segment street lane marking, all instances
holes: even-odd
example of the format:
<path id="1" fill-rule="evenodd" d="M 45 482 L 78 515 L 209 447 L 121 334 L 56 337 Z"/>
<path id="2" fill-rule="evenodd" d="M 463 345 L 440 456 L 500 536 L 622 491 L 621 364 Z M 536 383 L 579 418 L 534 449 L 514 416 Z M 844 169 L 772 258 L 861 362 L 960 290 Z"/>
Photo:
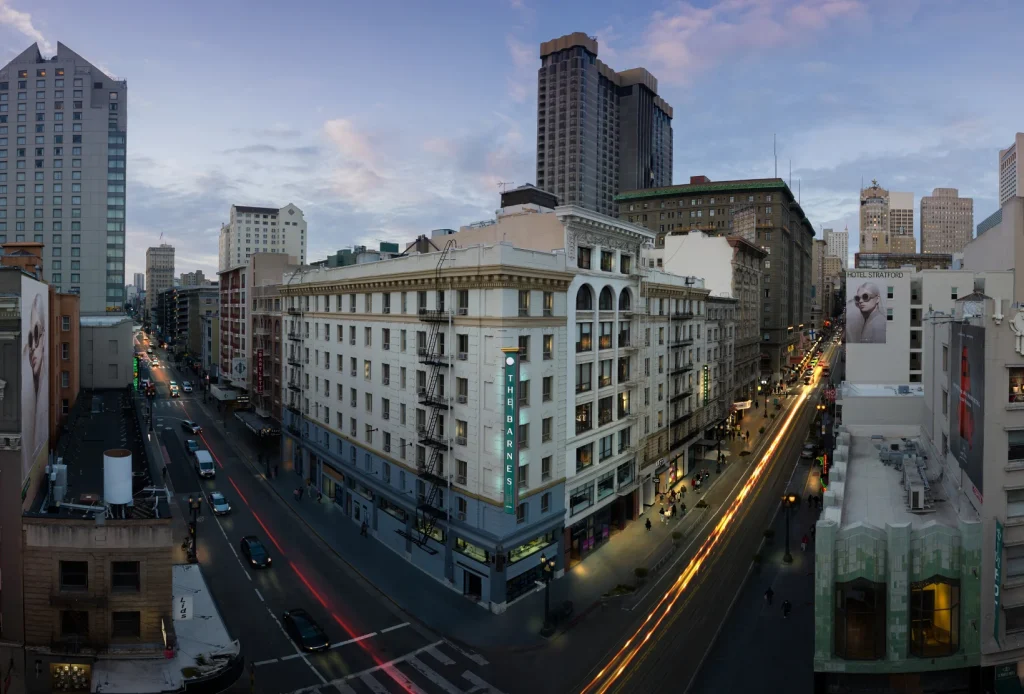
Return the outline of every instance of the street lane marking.
<path id="1" fill-rule="evenodd" d="M 335 683 L 334 685 L 337 690 L 342 694 L 357 694 L 355 690 L 346 684 L 342 683 Z"/>
<path id="2" fill-rule="evenodd" d="M 377 635 L 377 632 L 372 632 L 367 634 L 344 641 L 339 642 L 331 644 L 330 648 L 333 649 L 337 648 L 364 640 L 372 637 Z"/>
<path id="3" fill-rule="evenodd" d="M 443 665 L 451 665 L 456 662 L 436 648 L 430 647 L 426 652 L 428 653 L 437 660 Z"/>
<path id="4" fill-rule="evenodd" d="M 470 671 L 467 671 L 462 674 L 462 677 L 474 685 L 473 692 L 482 691 L 492 694 L 504 694 L 498 689 L 491 685 L 474 673 Z"/>
<path id="5" fill-rule="evenodd" d="M 404 627 L 409 626 L 409 622 L 399 624 L 380 630 L 380 633 L 383 634 L 400 629 Z"/>
<path id="6" fill-rule="evenodd" d="M 265 602 L 264 598 L 263 597 L 258 588 L 254 590 L 261 602 Z"/>
<path id="7" fill-rule="evenodd" d="M 490 663 L 484 657 L 478 654 L 467 651 L 463 649 L 454 643 L 446 639 L 442 641 L 454 650 L 479 665 L 487 665 Z"/>
<path id="8" fill-rule="evenodd" d="M 387 662 L 374 666 L 363 671 L 332 680 L 329 684 L 335 686 L 356 679 L 360 679 L 370 687 L 381 686 L 371 678 L 367 678 L 375 684 L 371 684 L 363 677 L 378 671 L 383 670 L 390 676 L 405 678 L 404 684 L 412 685 L 412 683 L 394 668 L 394 666 L 420 654 L 445 642 L 444 640 L 439 640 Z M 382 691 L 386 694 L 390 694 L 387 689 L 375 690 L 375 692 Z M 298 694 L 303 689 L 293 690 L 292 694 Z M 419 690 L 408 689 L 410 692 Z M 328 684 L 325 680 L 324 684 Z"/>
<path id="9" fill-rule="evenodd" d="M 282 662 L 298 658 L 304 657 L 304 653 L 299 652 L 280 658 Z"/>
<path id="10" fill-rule="evenodd" d="M 411 667 L 443 690 L 448 694 L 463 694 L 462 690 L 454 685 L 442 676 L 434 671 L 414 656 L 407 661 Z"/>
<path id="11" fill-rule="evenodd" d="M 257 667 L 273 664 L 279 662 L 279 658 L 273 658 L 265 660 L 254 662 L 253 665 Z"/>
<path id="12" fill-rule="evenodd" d="M 371 676 L 369 672 L 364 674 L 360 675 L 360 680 L 375 694 L 390 694 L 388 690 Z"/>

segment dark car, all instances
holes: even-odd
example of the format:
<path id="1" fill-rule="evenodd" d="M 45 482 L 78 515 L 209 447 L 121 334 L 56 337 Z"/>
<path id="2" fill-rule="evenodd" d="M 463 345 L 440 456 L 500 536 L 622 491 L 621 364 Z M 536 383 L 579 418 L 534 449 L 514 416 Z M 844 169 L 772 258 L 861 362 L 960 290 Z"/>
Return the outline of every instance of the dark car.
<path id="1" fill-rule="evenodd" d="M 202 427 L 195 422 L 190 420 L 182 420 L 181 425 L 182 429 L 190 433 L 197 434 L 202 433 Z"/>
<path id="2" fill-rule="evenodd" d="M 322 629 L 304 609 L 294 609 L 283 613 L 283 621 L 288 634 L 301 649 L 308 652 L 318 652 L 327 650 L 330 644 L 326 634 Z"/>
<path id="3" fill-rule="evenodd" d="M 253 567 L 258 568 L 268 568 L 272 566 L 272 560 L 261 541 L 256 536 L 246 536 L 241 539 L 240 547 L 242 553 Z"/>

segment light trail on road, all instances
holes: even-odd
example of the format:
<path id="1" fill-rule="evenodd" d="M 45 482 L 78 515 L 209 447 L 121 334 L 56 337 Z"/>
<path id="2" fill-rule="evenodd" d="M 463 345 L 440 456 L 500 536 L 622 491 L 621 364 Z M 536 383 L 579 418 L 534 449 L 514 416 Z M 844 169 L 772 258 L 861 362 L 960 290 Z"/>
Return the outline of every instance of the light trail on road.
<path id="1" fill-rule="evenodd" d="M 637 629 L 604 666 L 582 690 L 581 694 L 605 694 L 619 679 L 625 670 L 654 635 L 664 620 L 671 615 L 674 607 L 710 555 L 723 537 L 724 533 L 761 477 L 769 467 L 777 449 L 785 438 L 805 402 L 818 383 L 817 378 L 813 385 L 806 387 L 758 463 L 720 520 L 694 556 Z M 766 395 L 765 400 L 766 409 L 768 404 Z"/>

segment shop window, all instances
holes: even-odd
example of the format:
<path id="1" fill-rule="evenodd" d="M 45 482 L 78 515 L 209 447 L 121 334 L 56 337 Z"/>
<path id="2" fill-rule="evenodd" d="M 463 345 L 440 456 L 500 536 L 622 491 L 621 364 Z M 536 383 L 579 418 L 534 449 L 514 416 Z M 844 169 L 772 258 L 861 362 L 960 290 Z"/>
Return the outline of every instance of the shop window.
<path id="1" fill-rule="evenodd" d="M 1009 368 L 1009 403 L 1024 403 L 1024 368 L 1019 367 L 1015 368 Z"/>
<path id="2" fill-rule="evenodd" d="M 849 582 L 836 584 L 835 591 L 834 618 L 834 648 L 836 656 L 848 660 L 874 660 L 883 659 L 885 652 L 886 608 L 886 584 L 872 582 L 865 579 L 856 579 Z"/>
<path id="3" fill-rule="evenodd" d="M 959 650 L 959 580 L 936 576 L 923 581 L 912 583 L 910 597 L 910 654 L 927 658 L 951 656 Z"/>

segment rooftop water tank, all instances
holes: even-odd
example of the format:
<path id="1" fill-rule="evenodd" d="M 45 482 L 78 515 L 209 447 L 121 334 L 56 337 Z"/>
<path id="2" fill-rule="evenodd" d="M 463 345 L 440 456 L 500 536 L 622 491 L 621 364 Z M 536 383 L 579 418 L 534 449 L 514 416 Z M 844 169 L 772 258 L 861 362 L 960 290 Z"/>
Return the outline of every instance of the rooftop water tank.
<path id="1" fill-rule="evenodd" d="M 113 505 L 125 505 L 132 502 L 132 458 L 131 451 L 124 449 L 112 449 L 104 452 L 104 502 Z"/>

